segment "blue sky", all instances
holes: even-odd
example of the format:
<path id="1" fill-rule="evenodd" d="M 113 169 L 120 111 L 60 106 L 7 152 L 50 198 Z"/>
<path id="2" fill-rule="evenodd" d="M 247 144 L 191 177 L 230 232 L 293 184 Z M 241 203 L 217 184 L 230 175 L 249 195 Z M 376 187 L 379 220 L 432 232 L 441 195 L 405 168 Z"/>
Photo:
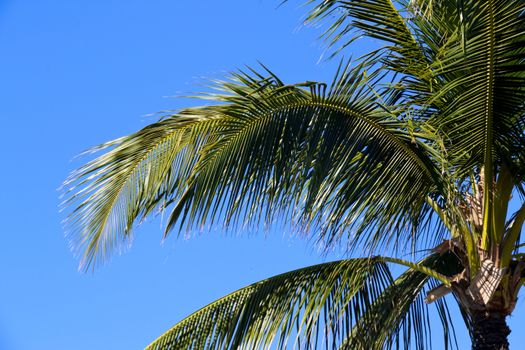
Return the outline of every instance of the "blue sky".
<path id="1" fill-rule="evenodd" d="M 2 119 L 0 146 L 2 150 L 0 218 L 2 223 L 0 230 L 0 349 L 19 350 L 42 349 L 140 349 L 186 315 L 225 294 L 261 279 L 289 270 L 323 261 L 315 247 L 274 228 L 267 233 L 226 237 L 216 230 L 185 240 L 172 237 L 161 245 L 161 220 L 153 219 L 137 228 L 133 248 L 91 274 L 79 273 L 62 231 L 57 188 L 72 170 L 83 163 L 73 156 L 90 147 L 134 131 L 155 120 L 150 114 L 161 110 L 181 108 L 195 102 L 168 97 L 202 90 L 202 84 L 208 79 L 224 77 L 228 71 L 261 61 L 286 81 L 329 80 L 337 62 L 317 63 L 323 51 L 321 42 L 316 40 L 319 30 L 300 27 L 304 11 L 296 1 L 277 9 L 278 0 L 185 1 L 167 0 L 150 1 L 124 0 L 72 1 L 0 0 L 0 115 Z M 515 344 L 525 340 L 516 328 L 510 338 Z M 511 319 L 511 325 L 518 325 L 524 316 Z M 359 43 L 355 50 L 366 50 L 366 43 Z M 340 257 L 335 252 L 327 259 Z"/>

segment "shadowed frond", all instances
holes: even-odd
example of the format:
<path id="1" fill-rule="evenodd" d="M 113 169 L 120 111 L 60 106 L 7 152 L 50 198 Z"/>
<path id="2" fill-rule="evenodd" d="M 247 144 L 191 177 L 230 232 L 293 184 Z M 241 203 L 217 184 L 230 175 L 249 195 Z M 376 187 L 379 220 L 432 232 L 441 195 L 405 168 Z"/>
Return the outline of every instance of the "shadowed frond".
<path id="1" fill-rule="evenodd" d="M 316 227 L 322 240 L 329 244 L 339 241 L 352 228 L 351 245 L 363 244 L 372 248 L 391 243 L 402 235 L 404 244 L 417 240 L 415 228 L 430 211 L 425 199 L 430 192 L 439 191 L 441 178 L 423 144 L 411 134 L 406 123 L 386 106 L 371 87 L 382 77 L 377 73 L 367 74 L 360 69 L 342 66 L 332 85 L 310 82 L 286 86 L 268 70 L 266 77 L 256 72 L 234 74 L 234 80 L 217 83 L 218 93 L 203 95 L 217 104 L 186 109 L 117 142 L 116 146 L 72 175 L 67 205 L 76 207 L 67 220 L 76 244 L 85 251 L 83 264 L 93 264 L 99 255 L 103 257 L 119 238 L 127 238 L 134 220 L 174 203 L 167 227 L 167 231 L 179 225 L 179 230 L 188 230 L 221 221 L 228 225 L 256 223 L 262 220 L 270 221 L 279 213 L 291 218 L 303 228 Z"/>
<path id="2" fill-rule="evenodd" d="M 407 349 L 411 342 L 414 349 L 427 349 L 432 348 L 430 341 L 432 337 L 432 332 L 430 322 L 431 315 L 424 299 L 430 289 L 436 286 L 436 281 L 420 271 L 409 269 L 398 277 L 393 283 L 388 286 L 360 318 L 345 341 L 339 349 L 389 349 L 403 347 Z M 461 268 L 456 258 L 451 254 L 431 255 L 417 264 L 435 270 L 447 276 L 451 276 L 459 272 Z M 436 311 L 441 322 L 444 348 L 456 348 L 454 329 L 447 306 L 444 300 L 440 299 L 435 302 Z"/>
<path id="3" fill-rule="evenodd" d="M 231 294 L 207 306 L 180 322 L 146 348 L 150 350 L 183 349 L 267 349 L 270 345 L 276 349 L 283 349 L 293 343 L 295 348 L 308 349 L 344 349 L 386 349 L 395 348 L 400 344 L 393 340 L 402 336 L 406 346 L 415 345 L 418 350 L 430 341 L 427 307 L 423 302 L 422 291 L 429 277 L 419 272 L 407 272 L 394 282 L 386 265 L 378 257 L 370 259 L 352 259 L 321 264 L 283 274 L 249 286 Z M 450 344 L 449 321 L 445 310 L 441 304 L 439 311 L 444 318 L 445 342 Z M 369 342 L 372 336 L 375 341 Z"/>

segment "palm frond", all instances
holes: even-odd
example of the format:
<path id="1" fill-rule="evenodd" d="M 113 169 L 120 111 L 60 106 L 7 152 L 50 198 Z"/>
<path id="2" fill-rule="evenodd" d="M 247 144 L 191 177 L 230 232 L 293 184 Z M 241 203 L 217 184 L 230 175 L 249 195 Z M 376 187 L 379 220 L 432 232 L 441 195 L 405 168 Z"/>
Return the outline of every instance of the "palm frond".
<path id="1" fill-rule="evenodd" d="M 379 257 L 370 259 L 351 259 L 317 265 L 293 271 L 256 283 L 231 294 L 205 307 L 177 324 L 147 347 L 148 350 L 181 349 L 262 349 L 268 348 L 285 349 L 292 341 L 296 348 L 315 349 L 323 348 L 330 349 L 340 348 L 363 349 L 388 349 L 398 347 L 400 343 L 392 340 L 401 336 L 406 347 L 413 343 L 419 350 L 430 341 L 427 307 L 422 300 L 422 292 L 429 277 L 417 271 L 407 272 L 394 281 L 386 265 Z M 444 317 L 443 324 L 446 345 L 452 341 L 448 316 L 442 304 L 438 304 L 440 315 Z"/>
<path id="2" fill-rule="evenodd" d="M 435 62 L 435 74 L 442 77 L 445 82 L 435 93 L 435 99 L 442 99 L 448 103 L 434 118 L 435 122 L 446 135 L 450 142 L 448 149 L 457 156 L 469 155 L 470 163 L 487 164 L 491 158 L 498 157 L 490 161 L 494 163 L 503 156 L 508 160 L 512 157 L 504 154 L 515 141 L 523 138 L 523 129 L 520 121 L 525 91 L 523 87 L 525 77 L 524 52 L 523 43 L 525 38 L 523 14 L 524 6 L 521 2 L 511 1 L 488 1 L 486 2 L 464 2 L 475 8 L 467 8 L 462 15 L 465 19 L 465 47 L 458 41 L 443 50 L 441 59 Z M 521 133 L 519 139 L 514 137 Z M 522 128 L 517 132 L 516 127 Z"/>
<path id="3" fill-rule="evenodd" d="M 354 70 L 343 64 L 331 86 L 311 82 L 286 86 L 269 70 L 266 77 L 254 71 L 234 75 L 234 80 L 218 83 L 218 93 L 205 95 L 217 104 L 186 109 L 119 141 L 115 147 L 74 173 L 69 181 L 70 187 L 67 205 L 76 206 L 67 221 L 77 246 L 85 251 L 84 267 L 96 262 L 97 254 L 105 255 L 120 238 L 128 238 L 133 221 L 150 213 L 155 209 L 175 203 L 167 228 L 191 229 L 220 221 L 228 225 L 269 221 L 278 213 L 293 219 L 301 228 L 317 227 L 323 240 L 330 245 L 339 241 L 350 228 L 354 231 L 350 241 L 352 246 L 359 244 L 375 247 L 390 243 L 403 234 L 405 244 L 417 239 L 414 228 L 424 215 L 432 215 L 425 199 L 428 193 L 439 190 L 441 178 L 432 161 L 426 154 L 425 147 L 408 132 L 406 123 L 389 110 L 371 87 L 382 77 L 377 73 L 366 74 L 359 67 Z"/>
<path id="4" fill-rule="evenodd" d="M 441 49 L 441 57 L 433 63 L 434 74 L 443 82 L 435 91 L 433 101 L 440 99 L 438 112 L 431 118 L 431 122 L 445 134 L 448 140 L 447 149 L 454 159 L 453 163 L 461 165 L 465 169 L 475 167 L 484 168 L 484 194 L 485 192 L 483 235 L 484 248 L 487 248 L 489 241 L 497 241 L 492 201 L 493 185 L 495 181 L 498 166 L 503 162 L 512 164 L 514 155 L 508 152 L 515 150 L 513 145 L 523 143 L 523 126 L 520 120 L 525 97 L 524 32 L 524 6 L 521 2 L 511 1 L 492 1 L 480 2 L 466 1 L 462 13 L 463 23 L 462 40 L 457 39 Z"/>

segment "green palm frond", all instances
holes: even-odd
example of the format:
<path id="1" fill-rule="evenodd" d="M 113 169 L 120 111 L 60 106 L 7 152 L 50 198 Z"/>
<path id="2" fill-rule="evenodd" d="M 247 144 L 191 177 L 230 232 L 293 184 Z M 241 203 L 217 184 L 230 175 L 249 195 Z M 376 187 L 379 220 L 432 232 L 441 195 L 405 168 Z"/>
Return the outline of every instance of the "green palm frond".
<path id="1" fill-rule="evenodd" d="M 412 343 L 420 350 L 430 341 L 427 307 L 423 301 L 423 291 L 429 277 L 417 271 L 405 273 L 394 281 L 385 263 L 379 257 L 370 259 L 352 259 L 321 264 L 293 271 L 256 283 L 231 294 L 205 307 L 177 324 L 146 348 L 150 350 L 183 349 L 265 349 L 270 347 L 283 350 L 293 342 L 297 348 L 314 349 L 322 348 L 335 349 L 339 347 L 347 349 L 388 349 L 397 347 L 395 339 L 403 338 L 407 347 Z M 447 345 L 451 342 L 450 326 L 446 311 L 440 304 Z M 374 342 L 367 342 L 373 336 Z"/>
<path id="2" fill-rule="evenodd" d="M 311 82 L 286 86 L 268 70 L 265 77 L 256 72 L 236 74 L 232 81 L 218 83 L 218 93 L 204 96 L 217 104 L 183 110 L 117 142 L 114 148 L 74 173 L 69 181 L 68 205 L 77 207 L 66 220 L 77 246 L 86 252 L 83 259 L 84 267 L 97 262 L 97 256 L 103 257 L 118 241 L 129 237 L 133 222 L 159 208 L 175 203 L 166 228 L 192 229 L 222 218 L 230 225 L 269 221 L 279 212 L 293 219 L 302 227 L 318 227 L 321 238 L 330 244 L 338 242 L 349 227 L 355 231 L 349 244 L 376 247 L 393 242 L 402 234 L 406 243 L 417 239 L 410 227 L 418 225 L 422 217 L 431 213 L 425 199 L 429 192 L 440 190 L 440 176 L 424 147 L 407 129 L 407 124 L 385 106 L 370 87 L 381 77 L 377 73 L 365 74 L 361 69 L 351 69 L 343 65 L 331 86 Z"/>
<path id="3" fill-rule="evenodd" d="M 430 122 L 437 126 L 448 138 L 447 148 L 455 163 L 466 169 L 477 166 L 484 169 L 484 206 L 483 242 L 485 250 L 491 241 L 495 242 L 501 239 L 495 226 L 496 220 L 492 202 L 493 185 L 499 165 L 503 163 L 513 163 L 515 149 L 513 145 L 520 144 L 523 140 L 523 124 L 520 120 L 525 96 L 525 65 L 523 59 L 525 51 L 523 44 L 525 38 L 523 14 L 525 7 L 522 2 L 510 1 L 489 1 L 485 2 L 468 2 L 462 14 L 463 22 L 463 40 L 457 40 L 447 47 L 442 48 L 442 57 L 433 64 L 435 73 L 443 82 L 435 92 L 433 100 L 441 99 L 439 111 L 431 117 Z"/>
<path id="4" fill-rule="evenodd" d="M 450 23 L 454 23 L 453 18 L 459 16 L 456 10 L 457 6 L 450 1 L 442 1 L 432 5 L 432 23 L 429 23 L 429 17 L 425 15 L 428 11 L 428 4 L 404 1 L 387 0 L 357 1 L 343 1 L 339 0 L 319 1 L 311 0 L 305 4 L 315 4 L 309 11 L 306 23 L 323 24 L 327 22 L 329 26 L 322 35 L 336 51 L 332 55 L 336 55 L 362 36 L 370 38 L 377 44 L 361 59 L 369 66 L 380 65 L 384 69 L 396 73 L 397 77 L 393 79 L 392 89 L 397 90 L 400 97 L 409 95 L 412 103 L 423 105 L 433 90 L 440 82 L 433 76 L 431 64 L 439 54 L 440 49 L 455 32 L 455 28 L 450 28 Z"/>

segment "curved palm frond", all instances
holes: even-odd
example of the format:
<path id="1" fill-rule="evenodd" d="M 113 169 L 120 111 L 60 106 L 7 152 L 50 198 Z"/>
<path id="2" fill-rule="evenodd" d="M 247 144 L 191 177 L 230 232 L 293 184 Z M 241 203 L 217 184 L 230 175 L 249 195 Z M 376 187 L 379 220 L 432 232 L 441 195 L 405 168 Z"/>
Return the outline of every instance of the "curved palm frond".
<path id="1" fill-rule="evenodd" d="M 370 87 L 382 78 L 376 73 L 367 75 L 361 70 L 342 66 L 331 86 L 310 82 L 294 85 L 285 85 L 269 71 L 267 78 L 255 72 L 235 74 L 233 81 L 218 83 L 219 93 L 203 96 L 220 104 L 186 109 L 119 141 L 114 148 L 77 171 L 71 176 L 68 205 L 76 206 L 67 221 L 78 246 L 85 250 L 84 267 L 97 261 L 97 254 L 104 256 L 120 237 L 127 238 L 134 220 L 151 213 L 153 209 L 175 203 L 167 228 L 189 229 L 215 222 L 219 217 L 226 218 L 226 224 L 258 222 L 262 217 L 268 221 L 279 212 L 294 219 L 302 227 L 317 226 L 322 238 L 329 244 L 339 241 L 348 228 L 352 228 L 351 247 L 361 243 L 373 248 L 390 243 L 402 234 L 406 244 L 417 239 L 414 229 L 431 211 L 425 200 L 430 192 L 439 190 L 440 175 L 419 140 L 413 137 L 406 124 L 385 106 Z"/>
<path id="2" fill-rule="evenodd" d="M 450 24 L 455 23 L 454 18 L 458 18 L 457 5 L 452 1 L 432 2 L 432 24 L 427 16 L 430 5 L 424 2 L 386 0 L 358 1 L 329 0 L 322 2 L 311 0 L 306 4 L 315 4 L 308 13 L 307 23 L 321 24 L 328 21 L 329 26 L 322 35 L 336 51 L 332 55 L 336 55 L 360 37 L 365 36 L 377 41 L 376 48 L 370 48 L 368 52 L 361 60 L 369 66 L 377 65 L 398 75 L 392 78 L 391 88 L 398 91 L 398 98 L 408 95 L 412 105 L 425 105 L 435 86 L 440 83 L 433 74 L 431 64 L 438 56 L 442 47 L 457 32 Z"/>
<path id="3" fill-rule="evenodd" d="M 423 301 L 423 291 L 429 277 L 417 271 L 407 272 L 394 281 L 387 267 L 380 257 L 368 259 L 352 259 L 321 264 L 293 271 L 256 283 L 231 294 L 205 307 L 177 324 L 147 347 L 148 350 L 183 349 L 265 349 L 271 346 L 282 350 L 293 342 L 297 348 L 316 349 L 320 347 L 350 349 L 391 349 L 400 344 L 394 340 L 401 337 L 407 347 L 412 343 L 420 350 L 431 340 L 427 307 Z M 438 311 L 442 317 L 446 344 L 451 344 L 450 321 L 444 307 L 440 305 Z"/>

